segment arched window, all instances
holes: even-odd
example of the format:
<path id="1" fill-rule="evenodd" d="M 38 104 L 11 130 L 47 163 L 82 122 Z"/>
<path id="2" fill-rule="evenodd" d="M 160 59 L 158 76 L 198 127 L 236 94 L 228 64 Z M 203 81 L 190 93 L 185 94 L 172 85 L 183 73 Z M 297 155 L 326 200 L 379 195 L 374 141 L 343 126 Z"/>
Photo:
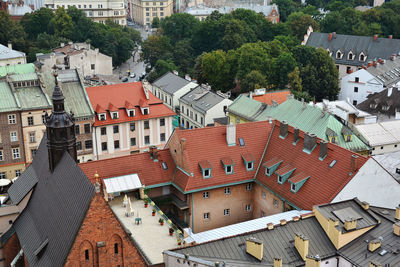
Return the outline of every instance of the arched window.
<path id="1" fill-rule="evenodd" d="M 93 245 L 92 247 L 92 245 L 87 239 L 80 244 L 80 250 L 79 248 L 80 254 L 80 266 L 94 266 Z"/>
<path id="2" fill-rule="evenodd" d="M 362 52 L 361 52 L 359 56 L 359 61 L 363 61 L 362 62 L 366 61 L 367 56 Z"/>
<path id="3" fill-rule="evenodd" d="M 348 54 L 348 60 L 354 60 L 354 54 L 350 51 Z"/>
<path id="4" fill-rule="evenodd" d="M 343 54 L 339 49 L 336 53 L 336 58 L 338 59 L 342 59 L 343 55 Z"/>
<path id="5" fill-rule="evenodd" d="M 123 245 L 122 240 L 120 236 L 116 234 L 115 234 L 111 237 L 110 244 L 112 247 L 109 248 L 110 254 L 112 253 L 112 255 L 110 255 L 113 260 L 113 266 L 116 266 L 121 265 L 119 266 L 124 266 L 123 259 Z"/>

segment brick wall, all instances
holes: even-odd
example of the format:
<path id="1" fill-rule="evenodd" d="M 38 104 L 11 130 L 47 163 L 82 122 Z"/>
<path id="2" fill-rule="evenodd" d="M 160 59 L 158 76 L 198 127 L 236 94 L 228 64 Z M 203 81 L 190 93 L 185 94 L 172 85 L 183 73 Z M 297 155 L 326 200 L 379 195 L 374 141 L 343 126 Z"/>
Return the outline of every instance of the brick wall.
<path id="1" fill-rule="evenodd" d="M 175 131 L 170 139 L 170 140 L 167 147 L 170 149 L 171 154 L 173 157 L 177 165 L 185 170 L 189 170 L 188 162 L 186 161 L 185 156 L 185 144 L 183 144 L 182 139 L 181 141 Z"/>
<path id="2" fill-rule="evenodd" d="M 147 266 L 128 235 L 123 229 L 110 208 L 100 194 L 96 194 L 91 203 L 88 211 L 76 238 L 66 262 L 65 266 L 73 267 L 74 266 L 97 266 L 101 267 L 134 266 Z"/>
<path id="3" fill-rule="evenodd" d="M 6 243 L 3 247 L 4 258 L 5 262 L 5 266 L 10 266 L 11 263 L 18 253 L 20 251 L 21 247 L 17 236 L 15 232 L 11 237 Z M 24 266 L 22 260 L 21 260 L 17 263 L 16 267 L 19 267 Z"/>

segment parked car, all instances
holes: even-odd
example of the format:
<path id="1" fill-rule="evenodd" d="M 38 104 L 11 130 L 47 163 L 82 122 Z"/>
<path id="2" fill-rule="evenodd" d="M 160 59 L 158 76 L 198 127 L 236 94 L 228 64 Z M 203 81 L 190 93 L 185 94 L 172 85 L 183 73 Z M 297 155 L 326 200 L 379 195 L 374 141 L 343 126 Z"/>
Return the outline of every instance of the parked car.
<path id="1" fill-rule="evenodd" d="M 131 73 L 130 76 L 130 78 L 135 78 L 136 76 L 136 74 L 135 73 Z"/>
<path id="2" fill-rule="evenodd" d="M 122 82 L 127 82 L 128 81 L 128 77 L 124 77 L 122 80 Z"/>

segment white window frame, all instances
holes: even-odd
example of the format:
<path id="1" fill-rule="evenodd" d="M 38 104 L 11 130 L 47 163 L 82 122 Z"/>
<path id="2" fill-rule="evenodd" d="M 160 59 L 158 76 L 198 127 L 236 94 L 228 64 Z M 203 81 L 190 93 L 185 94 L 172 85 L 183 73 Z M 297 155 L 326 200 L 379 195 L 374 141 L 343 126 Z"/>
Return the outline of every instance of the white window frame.
<path id="1" fill-rule="evenodd" d="M 107 116 L 106 113 L 102 113 L 98 114 L 98 117 L 99 121 L 103 121 L 107 120 Z"/>
<path id="2" fill-rule="evenodd" d="M 36 137 L 35 132 L 30 132 L 29 135 L 29 139 L 30 143 L 35 143 L 36 141 Z"/>
<path id="3" fill-rule="evenodd" d="M 291 191 L 294 192 L 296 191 L 296 184 L 295 183 L 291 183 Z"/>
<path id="4" fill-rule="evenodd" d="M 149 109 L 148 107 L 144 108 L 141 108 L 142 115 L 149 115 L 150 114 Z M 145 114 L 145 110 L 147 110 L 147 114 Z"/>
<path id="5" fill-rule="evenodd" d="M 205 220 L 209 220 L 210 218 L 210 212 L 205 212 L 207 213 L 203 213 L 203 219 Z"/>
<path id="6" fill-rule="evenodd" d="M 348 55 L 347 59 L 350 60 L 354 60 L 355 58 L 355 56 L 353 52 L 351 50 L 348 54 Z"/>
<path id="7" fill-rule="evenodd" d="M 246 204 L 245 209 L 246 212 L 250 212 L 251 210 L 251 204 Z"/>
<path id="8" fill-rule="evenodd" d="M 225 195 L 230 195 L 231 194 L 231 190 L 230 187 L 225 187 L 224 190 Z"/>
<path id="9" fill-rule="evenodd" d="M 265 170 L 265 175 L 270 176 L 271 175 L 270 170 L 271 169 L 266 167 Z"/>
<path id="10" fill-rule="evenodd" d="M 226 174 L 233 174 L 233 165 L 227 165 L 226 164 L 225 169 Z M 228 167 L 230 167 L 230 171 L 228 171 Z"/>
<path id="11" fill-rule="evenodd" d="M 18 135 L 16 131 L 12 131 L 14 132 L 10 132 L 10 138 L 11 142 L 17 142 L 18 140 Z"/>
<path id="12" fill-rule="evenodd" d="M 134 117 L 135 115 L 135 110 L 133 109 L 127 109 L 127 113 L 128 117 Z M 133 116 L 131 116 L 131 114 L 129 113 L 133 112 Z"/>
<path id="13" fill-rule="evenodd" d="M 281 175 L 277 175 L 278 179 L 278 183 L 283 184 L 283 180 Z"/>
<path id="14" fill-rule="evenodd" d="M 16 177 L 20 177 L 22 173 L 21 174 L 21 170 L 17 169 L 19 170 L 15 170 L 15 175 Z"/>
<path id="15" fill-rule="evenodd" d="M 252 161 L 248 162 L 246 162 L 246 169 L 247 171 L 251 171 L 254 170 L 254 162 Z M 251 164 L 251 168 L 249 168 L 249 164 Z"/>
<path id="16" fill-rule="evenodd" d="M 8 124 L 16 124 L 16 115 L 14 114 L 9 114 L 8 117 Z"/>
<path id="17" fill-rule="evenodd" d="M 336 53 L 336 59 L 342 59 L 343 58 L 343 54 L 345 54 L 340 50 L 339 49 Z M 340 53 L 340 57 L 338 57 L 338 53 Z"/>
<path id="18" fill-rule="evenodd" d="M 114 119 L 119 119 L 119 112 L 117 111 L 113 112 L 111 112 L 111 118 Z"/>
<path id="19" fill-rule="evenodd" d="M 210 193 L 209 195 L 209 191 L 205 191 L 207 192 L 203 192 L 203 198 L 205 199 L 209 199 Z"/>
<path id="20" fill-rule="evenodd" d="M 359 56 L 359 61 L 365 62 L 367 58 L 367 57 L 362 51 Z M 361 56 L 364 56 L 364 58 L 362 61 Z"/>
<path id="21" fill-rule="evenodd" d="M 210 178 L 211 176 L 211 169 L 209 168 L 205 169 L 203 171 L 203 178 Z M 208 172 L 208 174 L 205 173 Z"/>
<path id="22" fill-rule="evenodd" d="M 12 148 L 12 155 L 13 159 L 19 159 L 20 157 L 20 153 L 19 148 Z"/>
<path id="23" fill-rule="evenodd" d="M 224 209 L 224 216 L 229 216 L 230 214 L 230 209 L 228 208 L 229 209 Z"/>
<path id="24" fill-rule="evenodd" d="M 0 161 L 4 161 L 4 159 L 3 150 L 0 150 Z"/>

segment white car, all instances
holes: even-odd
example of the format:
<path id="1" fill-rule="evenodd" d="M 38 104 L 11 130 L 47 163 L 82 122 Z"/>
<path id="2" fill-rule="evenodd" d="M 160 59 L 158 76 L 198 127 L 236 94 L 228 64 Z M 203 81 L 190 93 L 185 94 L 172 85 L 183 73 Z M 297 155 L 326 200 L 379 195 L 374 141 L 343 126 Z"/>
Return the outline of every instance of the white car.
<path id="1" fill-rule="evenodd" d="M 131 73 L 130 76 L 130 78 L 135 78 L 136 76 L 136 74 L 135 73 Z"/>

